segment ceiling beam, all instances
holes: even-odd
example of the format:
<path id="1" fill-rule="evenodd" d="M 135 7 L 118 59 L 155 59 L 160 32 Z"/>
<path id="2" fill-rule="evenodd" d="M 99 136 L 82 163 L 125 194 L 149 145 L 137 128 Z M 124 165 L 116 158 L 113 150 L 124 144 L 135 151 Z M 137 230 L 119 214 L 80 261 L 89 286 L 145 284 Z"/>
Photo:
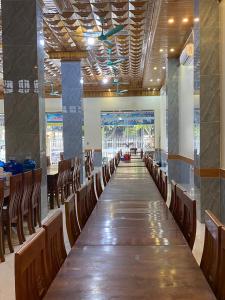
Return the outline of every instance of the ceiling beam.
<path id="1" fill-rule="evenodd" d="M 81 50 L 79 51 L 62 51 L 48 52 L 49 59 L 53 59 L 70 60 L 72 61 L 77 60 L 81 60 L 83 58 L 87 58 L 88 56 L 88 51 Z"/>

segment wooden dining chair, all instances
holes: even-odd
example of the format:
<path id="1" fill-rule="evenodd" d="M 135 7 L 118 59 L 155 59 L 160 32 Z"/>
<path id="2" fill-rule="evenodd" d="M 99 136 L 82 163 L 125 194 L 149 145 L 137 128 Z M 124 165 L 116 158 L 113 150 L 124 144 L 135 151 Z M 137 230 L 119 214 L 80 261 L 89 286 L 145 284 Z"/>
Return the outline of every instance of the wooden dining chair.
<path id="1" fill-rule="evenodd" d="M 65 196 L 66 180 L 67 162 L 64 160 L 58 162 L 58 175 L 56 189 L 55 193 L 57 205 L 59 209 L 60 206 L 60 203 L 64 204 Z"/>
<path id="2" fill-rule="evenodd" d="M 104 188 L 107 184 L 106 175 L 106 165 L 103 165 L 102 168 L 102 173 Z"/>
<path id="3" fill-rule="evenodd" d="M 160 191 L 163 198 L 166 203 L 167 201 L 168 185 L 167 177 L 166 173 L 161 170 L 160 171 Z"/>
<path id="4" fill-rule="evenodd" d="M 92 185 L 92 181 L 94 180 L 93 175 L 92 175 L 89 180 L 88 184 L 87 185 L 86 196 L 85 200 L 86 200 L 85 204 L 86 208 L 85 207 L 86 213 L 86 219 L 87 217 L 86 222 L 89 217 L 91 213 L 94 208 L 93 197 L 92 192 L 93 194 Z"/>
<path id="5" fill-rule="evenodd" d="M 205 237 L 202 257 L 201 261 L 200 266 L 209 284 L 214 292 L 216 291 L 216 285 L 218 270 L 219 253 L 221 246 L 221 240 L 220 231 L 223 224 L 215 217 L 213 213 L 207 210 L 205 213 Z"/>
<path id="6" fill-rule="evenodd" d="M 12 243 L 11 232 L 11 228 L 12 226 L 16 226 L 18 239 L 21 245 L 24 241 L 22 233 L 21 220 L 21 211 L 20 207 L 21 205 L 21 201 L 23 193 L 22 174 L 18 174 L 10 177 L 10 191 L 8 205 L 4 207 L 3 208 L 3 229 L 7 236 L 8 244 L 10 252 L 13 253 L 14 249 Z"/>
<path id="7" fill-rule="evenodd" d="M 41 226 L 41 191 L 42 173 L 42 169 L 40 168 L 33 170 L 33 189 L 31 199 L 32 215 L 33 231 L 35 231 L 35 226 L 39 225 L 40 228 Z"/>
<path id="8" fill-rule="evenodd" d="M 32 201 L 33 181 L 33 176 L 32 171 L 27 171 L 22 174 L 23 192 L 20 209 L 21 211 L 21 226 L 23 239 L 24 241 L 26 240 L 24 234 L 23 225 L 23 221 L 26 220 L 29 232 L 29 234 L 33 234 L 34 232 L 33 220 L 32 213 Z"/>
<path id="9" fill-rule="evenodd" d="M 96 190 L 98 198 L 100 198 L 101 195 L 103 191 L 102 187 L 101 178 L 101 172 L 99 172 L 95 174 L 95 182 Z"/>
<path id="10" fill-rule="evenodd" d="M 83 229 L 86 223 L 87 218 L 86 203 L 87 191 L 87 187 L 88 186 L 84 185 L 77 191 L 77 212 L 79 225 L 81 230 Z"/>
<path id="11" fill-rule="evenodd" d="M 109 165 L 108 163 L 105 167 L 105 174 L 106 182 L 108 183 L 110 180 L 111 175 L 110 174 Z"/>
<path id="12" fill-rule="evenodd" d="M 185 191 L 179 184 L 176 184 L 175 188 L 176 190 L 175 197 L 175 201 L 173 213 L 174 218 L 181 229 L 182 229 L 183 215 L 184 211 L 183 210 L 184 206 L 183 205 L 183 195 Z"/>
<path id="13" fill-rule="evenodd" d="M 182 198 L 182 210 L 183 214 L 182 216 L 181 229 L 183 234 L 189 245 L 192 250 L 195 242 L 197 221 L 196 212 L 196 200 L 192 199 L 186 192 L 184 192 Z"/>
<path id="14" fill-rule="evenodd" d="M 173 216 L 174 214 L 175 203 L 176 195 L 176 182 L 173 180 L 171 180 L 171 196 L 170 200 L 169 209 L 172 214 Z"/>
<path id="15" fill-rule="evenodd" d="M 80 234 L 80 230 L 78 220 L 76 208 L 76 199 L 75 194 L 71 194 L 66 200 L 65 203 L 65 207 L 66 225 L 68 237 L 70 244 L 71 248 L 73 246 Z"/>
<path id="16" fill-rule="evenodd" d="M 67 255 L 64 242 L 63 227 L 63 220 L 62 211 L 58 209 L 43 225 L 44 230 L 45 228 L 45 240 L 46 254 L 46 258 L 48 274 L 48 280 L 49 286 L 53 280 L 61 267 L 67 256 Z"/>
<path id="17" fill-rule="evenodd" d="M 223 226 L 219 229 L 220 241 L 219 254 L 218 261 L 218 265 L 216 279 L 216 289 L 215 293 L 217 297 L 218 300 L 225 300 L 225 286 L 224 282 L 225 274 L 225 227 Z"/>
<path id="18" fill-rule="evenodd" d="M 15 254 L 15 286 L 16 300 L 31 300 L 29 299 L 38 300 L 42 300 L 47 291 L 48 285 L 48 275 L 46 261 L 45 233 L 45 230 L 42 228 L 36 235 L 19 250 Z"/>
<path id="19" fill-rule="evenodd" d="M 3 215 L 2 215 L 3 213 L 4 197 L 4 181 L 2 180 L 0 180 L 0 261 L 3 262 L 5 261 L 4 252 L 4 244 L 3 227 L 2 221 Z"/>

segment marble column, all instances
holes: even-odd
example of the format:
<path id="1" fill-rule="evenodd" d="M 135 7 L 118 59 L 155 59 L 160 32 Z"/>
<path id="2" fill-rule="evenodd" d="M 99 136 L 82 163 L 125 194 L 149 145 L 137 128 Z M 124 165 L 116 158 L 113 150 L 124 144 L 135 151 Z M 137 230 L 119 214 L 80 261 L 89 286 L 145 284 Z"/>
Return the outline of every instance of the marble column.
<path id="1" fill-rule="evenodd" d="M 194 0 L 195 17 L 200 21 L 195 23 L 194 30 L 194 43 L 195 47 L 194 62 L 194 97 L 195 101 L 194 114 L 194 147 L 195 179 L 195 186 L 198 203 L 198 217 L 200 221 L 204 221 L 204 214 L 206 209 L 210 209 L 220 218 L 220 180 L 219 176 L 220 160 L 220 77 L 219 54 L 220 45 L 219 36 L 219 6 L 217 1 L 213 0 Z"/>
<path id="2" fill-rule="evenodd" d="M 81 65 L 80 61 L 62 61 L 61 65 L 62 77 L 62 95 L 63 117 L 63 129 L 64 151 L 64 155 L 65 159 L 72 158 L 76 156 L 83 160 L 83 138 L 82 140 L 83 133 L 82 131 L 84 118 L 82 100 L 82 95 L 81 72 Z"/>
<path id="3" fill-rule="evenodd" d="M 175 156 L 179 154 L 179 101 L 178 88 L 179 66 L 179 59 L 173 58 L 169 58 L 167 62 L 167 84 L 166 88 L 167 96 L 168 118 L 167 121 L 168 147 L 168 171 L 169 179 L 172 180 L 172 179 L 177 181 L 177 179 L 179 172 L 179 164 L 178 160 L 169 159 L 171 156 Z"/>
<path id="4" fill-rule="evenodd" d="M 2 0 L 2 30 L 3 52 L 3 73 L 5 94 L 4 99 L 5 123 L 6 159 L 15 159 L 21 162 L 27 158 L 35 159 L 37 167 L 41 167 L 43 172 L 42 185 L 42 194 L 41 205 L 43 218 L 47 214 L 48 208 L 47 202 L 46 157 L 45 109 L 44 94 L 44 78 L 43 19 L 41 9 L 37 0 Z"/>

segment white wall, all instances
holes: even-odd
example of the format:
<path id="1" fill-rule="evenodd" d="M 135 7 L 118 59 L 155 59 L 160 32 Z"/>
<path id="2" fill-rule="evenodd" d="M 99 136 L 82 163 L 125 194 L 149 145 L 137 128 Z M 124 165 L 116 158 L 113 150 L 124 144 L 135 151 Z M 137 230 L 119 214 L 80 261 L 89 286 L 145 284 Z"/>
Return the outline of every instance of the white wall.
<path id="1" fill-rule="evenodd" d="M 180 65 L 179 70 L 179 80 L 178 84 L 179 100 L 179 154 L 188 158 L 193 159 L 194 157 L 194 133 L 193 129 L 194 115 L 194 95 L 193 97 L 194 91 L 194 75 L 193 66 L 188 66 Z"/>
<path id="2" fill-rule="evenodd" d="M 84 99 L 84 122 L 85 142 L 84 147 L 87 149 L 91 148 L 94 149 L 101 149 L 102 145 L 101 126 L 101 121 L 100 117 L 101 111 L 108 111 L 131 110 L 155 110 L 155 137 L 156 147 L 159 147 L 160 131 L 160 96 L 146 96 L 144 97 L 124 97 L 90 98 Z"/>
<path id="3" fill-rule="evenodd" d="M 221 115 L 221 168 L 225 170 L 225 1 L 223 0 L 220 4 L 220 32 L 221 42 L 221 57 L 220 62 L 221 70 L 221 111 L 220 109 Z"/>

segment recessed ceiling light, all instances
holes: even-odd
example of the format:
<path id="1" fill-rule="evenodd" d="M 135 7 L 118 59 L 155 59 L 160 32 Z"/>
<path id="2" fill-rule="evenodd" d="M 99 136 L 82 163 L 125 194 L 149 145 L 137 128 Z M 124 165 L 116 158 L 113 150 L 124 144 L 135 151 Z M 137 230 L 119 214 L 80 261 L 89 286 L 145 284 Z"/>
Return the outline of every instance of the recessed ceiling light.
<path id="1" fill-rule="evenodd" d="M 107 78 L 103 78 L 102 83 L 103 81 L 103 85 L 104 84 L 108 83 L 108 79 Z"/>
<path id="2" fill-rule="evenodd" d="M 95 44 L 95 39 L 92 37 L 88 37 L 87 42 L 89 43 L 87 44 L 91 46 Z"/>
<path id="3" fill-rule="evenodd" d="M 154 70 L 157 70 L 157 67 L 154 67 Z"/>
<path id="4" fill-rule="evenodd" d="M 150 88 L 147 89 L 150 90 Z"/>
<path id="5" fill-rule="evenodd" d="M 153 82 L 153 79 L 150 79 L 150 82 Z"/>
<path id="6" fill-rule="evenodd" d="M 111 89 L 108 89 L 109 92 L 111 92 Z"/>
<path id="7" fill-rule="evenodd" d="M 188 21 L 188 18 L 183 18 L 182 22 L 184 23 L 188 23 L 189 19 Z"/>
<path id="8" fill-rule="evenodd" d="M 173 24 L 174 22 L 174 18 L 170 18 L 168 21 L 169 24 Z"/>
<path id="9" fill-rule="evenodd" d="M 158 77 L 157 81 L 159 82 L 160 80 Z"/>
<path id="10" fill-rule="evenodd" d="M 153 91 L 157 90 L 155 89 L 154 87 Z"/>
<path id="11" fill-rule="evenodd" d="M 158 51 L 162 53 L 164 50 L 162 48 Z"/>
<path id="12" fill-rule="evenodd" d="M 176 49 L 172 48 L 171 47 L 170 52 L 174 52 L 175 50 Z"/>
<path id="13" fill-rule="evenodd" d="M 194 18 L 194 22 L 197 22 L 195 23 L 199 22 L 200 18 L 199 20 L 199 17 L 195 17 L 197 18 Z"/>
<path id="14" fill-rule="evenodd" d="M 164 70 L 167 68 L 164 66 L 161 68 Z"/>

